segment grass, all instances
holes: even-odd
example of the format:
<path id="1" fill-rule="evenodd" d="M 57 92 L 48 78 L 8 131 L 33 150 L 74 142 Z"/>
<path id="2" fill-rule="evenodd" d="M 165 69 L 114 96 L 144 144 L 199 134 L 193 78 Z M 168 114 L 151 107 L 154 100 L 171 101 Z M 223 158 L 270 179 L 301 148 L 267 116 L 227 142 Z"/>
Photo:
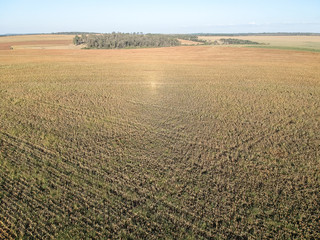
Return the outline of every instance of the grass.
<path id="1" fill-rule="evenodd" d="M 251 47 L 264 48 L 269 48 L 283 50 L 307 51 L 320 52 L 320 36 L 238 36 L 231 38 L 254 41 L 265 44 L 267 45 L 254 45 Z M 216 36 L 201 36 L 200 39 L 213 41 L 217 40 L 221 38 L 228 38 L 230 37 Z"/>
<path id="2" fill-rule="evenodd" d="M 308 47 L 309 48 L 297 47 L 281 46 L 277 46 L 261 45 L 251 45 L 253 46 L 248 46 L 246 47 L 257 48 L 261 48 L 272 49 L 285 50 L 302 51 L 319 52 L 320 52 L 320 48 L 316 48 Z"/>
<path id="3" fill-rule="evenodd" d="M 51 50 L 21 49 L 0 52 L 0 237 L 39 239 L 45 238 L 104 239 L 130 238 L 137 239 L 237 239 L 257 238 L 304 239 L 319 238 L 320 180 L 319 131 L 320 73 L 318 53 L 246 48 L 199 46 L 178 47 L 151 49 L 84 50 L 70 49 Z"/>

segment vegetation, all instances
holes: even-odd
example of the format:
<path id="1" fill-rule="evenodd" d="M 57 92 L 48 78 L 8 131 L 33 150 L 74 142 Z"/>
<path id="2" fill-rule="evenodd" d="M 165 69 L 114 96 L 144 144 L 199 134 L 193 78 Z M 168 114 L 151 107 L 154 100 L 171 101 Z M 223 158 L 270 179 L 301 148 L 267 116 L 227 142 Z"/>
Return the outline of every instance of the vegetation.
<path id="1" fill-rule="evenodd" d="M 192 46 L 188 47 L 92 51 L 74 50 L 0 50 L 0 239 L 319 239 L 320 191 L 319 111 L 320 107 L 320 53 L 230 47 Z"/>
<path id="2" fill-rule="evenodd" d="M 223 38 L 213 42 L 200 39 L 197 35 L 189 34 L 176 34 L 172 35 L 156 34 L 151 34 L 135 33 L 131 34 L 127 33 L 113 33 L 111 34 L 82 34 L 81 36 L 77 35 L 74 37 L 73 42 L 75 45 L 79 45 L 84 44 L 89 48 L 101 48 L 105 49 L 122 48 L 150 47 L 161 47 L 176 46 L 181 45 L 179 39 L 186 40 L 207 45 L 213 44 L 214 45 L 233 45 L 237 44 L 246 45 L 255 45 L 260 43 L 254 41 L 238 39 L 230 38 L 227 39 Z"/>
<path id="3" fill-rule="evenodd" d="M 305 47 L 283 46 L 274 46 L 264 45 L 261 45 L 257 46 L 247 46 L 250 47 L 260 48 L 273 49 L 284 50 L 301 51 L 318 52 L 320 52 L 320 48 Z"/>
<path id="4" fill-rule="evenodd" d="M 254 35 L 250 36 L 238 36 L 237 39 L 243 40 L 247 40 L 260 43 L 261 44 L 250 44 L 246 47 L 264 48 L 275 49 L 287 50 L 304 51 L 313 51 L 315 52 L 320 51 L 320 36 L 298 36 L 294 37 L 288 36 L 265 36 L 263 35 L 259 36 Z M 199 36 L 199 39 L 209 42 L 213 43 L 215 42 L 219 44 L 221 37 L 219 36 Z M 223 37 L 226 38 L 228 37 Z"/>
<path id="5" fill-rule="evenodd" d="M 50 34 L 54 35 L 81 35 L 86 34 L 84 35 L 91 34 L 98 34 L 100 33 L 92 32 L 57 32 L 53 33 Z"/>
<path id="6" fill-rule="evenodd" d="M 236 39 L 232 38 L 228 38 L 228 39 L 223 38 L 219 40 L 223 45 L 235 44 L 248 45 L 246 44 L 253 45 L 259 44 L 260 43 L 248 40 Z"/>
<path id="7" fill-rule="evenodd" d="M 187 40 L 195 42 L 204 43 L 207 41 L 200 39 L 199 38 L 197 35 L 191 34 L 175 34 L 171 35 L 171 36 L 176 38 L 179 39 Z"/>
<path id="8" fill-rule="evenodd" d="M 102 48 L 106 49 L 123 48 L 160 47 L 178 46 L 180 43 L 177 39 L 169 35 L 157 34 L 127 33 L 112 33 L 110 34 L 92 34 L 86 35 L 84 34 L 80 36 L 76 35 L 74 39 L 74 44 L 76 45 L 85 44 L 89 48 Z"/>
<path id="9" fill-rule="evenodd" d="M 320 36 L 320 33 L 316 33 L 300 32 L 291 32 L 293 33 L 287 32 L 271 32 L 269 33 L 226 33 L 196 33 L 193 35 L 204 36 L 228 36 L 232 37 L 239 36 Z"/>

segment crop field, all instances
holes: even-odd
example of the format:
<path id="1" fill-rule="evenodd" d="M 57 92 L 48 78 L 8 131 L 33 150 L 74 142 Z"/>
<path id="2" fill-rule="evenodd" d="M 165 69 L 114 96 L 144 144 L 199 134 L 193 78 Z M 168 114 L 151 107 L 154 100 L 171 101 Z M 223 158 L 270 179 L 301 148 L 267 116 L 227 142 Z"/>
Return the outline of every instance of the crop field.
<path id="1" fill-rule="evenodd" d="M 180 46 L 163 48 L 95 50 L 65 49 L 26 49 L 0 50 L 0 239 L 259 239 L 320 239 L 320 53 L 303 51 L 290 51 L 271 49 L 204 46 Z"/>
<path id="2" fill-rule="evenodd" d="M 73 35 L 21 35 L 17 36 L 10 36 L 0 37 L 0 50 L 19 49 L 80 49 L 82 46 L 76 46 L 72 44 Z"/>
<path id="3" fill-rule="evenodd" d="M 202 43 L 198 42 L 182 39 L 178 39 L 181 43 L 183 45 L 198 45 Z"/>
<path id="4" fill-rule="evenodd" d="M 199 39 L 210 41 L 214 41 L 223 38 L 233 38 L 252 41 L 261 43 L 266 44 L 265 46 L 257 45 L 251 47 L 260 48 L 280 49 L 285 50 L 298 50 L 307 51 L 320 52 L 320 36 L 237 36 L 233 37 L 227 36 L 200 36 Z"/>

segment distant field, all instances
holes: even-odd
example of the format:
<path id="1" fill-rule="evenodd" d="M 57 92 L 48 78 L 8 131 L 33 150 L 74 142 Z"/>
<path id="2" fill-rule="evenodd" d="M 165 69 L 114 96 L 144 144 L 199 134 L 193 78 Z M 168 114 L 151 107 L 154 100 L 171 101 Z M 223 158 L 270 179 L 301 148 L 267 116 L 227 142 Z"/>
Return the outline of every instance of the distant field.
<path id="1" fill-rule="evenodd" d="M 98 50 L 62 49 L 26 49 L 0 50 L 0 239 L 180 239 L 320 239 L 320 191 L 320 53 L 263 49 L 205 46 L 182 46 L 163 48 Z M 71 41 L 71 36 L 52 36 L 56 39 L 44 36 L 11 37 L 12 43 L 31 41 Z"/>
<path id="2" fill-rule="evenodd" d="M 22 35 L 20 36 L 12 36 L 0 37 L 0 50 L 21 49 L 80 49 L 82 46 L 73 46 L 73 35 Z"/>
<path id="3" fill-rule="evenodd" d="M 8 36 L 0 37 L 0 43 L 9 42 L 16 42 L 35 41 L 48 41 L 63 40 L 67 40 L 72 42 L 72 40 L 74 36 L 72 35 L 53 35 L 49 34 L 47 35 L 43 34 L 45 35 L 24 35 L 12 36 Z"/>
<path id="4" fill-rule="evenodd" d="M 227 36 L 201 36 L 198 38 L 205 40 L 209 40 L 214 41 L 223 38 L 233 38 L 253 41 L 261 43 L 268 44 L 267 46 L 253 46 L 251 47 L 266 48 L 270 48 L 288 50 L 293 50 L 316 51 L 320 51 L 320 36 L 237 36 L 233 37 Z"/>
<path id="5" fill-rule="evenodd" d="M 178 39 L 181 43 L 183 45 L 198 45 L 202 43 L 198 42 L 182 39 Z"/>

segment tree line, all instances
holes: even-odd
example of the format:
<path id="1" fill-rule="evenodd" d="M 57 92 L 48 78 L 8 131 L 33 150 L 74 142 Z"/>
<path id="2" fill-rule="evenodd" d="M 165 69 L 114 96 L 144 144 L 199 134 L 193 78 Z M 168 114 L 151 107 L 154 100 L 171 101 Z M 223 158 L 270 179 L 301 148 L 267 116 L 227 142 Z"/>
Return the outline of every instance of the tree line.
<path id="1" fill-rule="evenodd" d="M 174 38 L 180 39 L 192 41 L 201 43 L 205 43 L 207 41 L 198 38 L 198 36 L 193 34 L 173 34 L 170 36 L 176 37 Z"/>
<path id="2" fill-rule="evenodd" d="M 246 45 L 247 44 L 251 45 L 251 44 L 253 45 L 260 44 L 260 43 L 248 40 L 237 39 L 231 38 L 225 39 L 227 38 L 223 38 L 219 40 L 223 45 L 234 44 Z"/>
<path id="3" fill-rule="evenodd" d="M 262 33 L 195 33 L 190 35 L 207 36 L 227 36 L 231 37 L 240 36 L 320 36 L 320 33 L 301 32 L 266 32 Z"/>
<path id="4" fill-rule="evenodd" d="M 260 43 L 247 40 L 238 39 L 232 38 L 222 38 L 213 42 L 201 39 L 197 36 L 193 34 L 144 34 L 139 32 L 135 33 L 114 33 L 102 34 L 83 33 L 80 35 L 78 34 L 74 37 L 73 42 L 76 45 L 86 45 L 86 48 L 104 49 L 127 48 L 135 48 L 158 47 L 162 47 L 177 46 L 181 45 L 180 39 L 188 40 L 200 43 L 206 45 L 216 45 L 253 44 L 260 44 Z"/>
<path id="5" fill-rule="evenodd" d="M 76 35 L 73 40 L 75 45 L 85 44 L 87 48 L 105 49 L 126 48 L 131 48 L 154 47 L 162 47 L 177 46 L 181 44 L 176 37 L 172 35 L 156 34 L 131 33 L 117 33 L 113 33 L 105 34 L 88 34 Z"/>

